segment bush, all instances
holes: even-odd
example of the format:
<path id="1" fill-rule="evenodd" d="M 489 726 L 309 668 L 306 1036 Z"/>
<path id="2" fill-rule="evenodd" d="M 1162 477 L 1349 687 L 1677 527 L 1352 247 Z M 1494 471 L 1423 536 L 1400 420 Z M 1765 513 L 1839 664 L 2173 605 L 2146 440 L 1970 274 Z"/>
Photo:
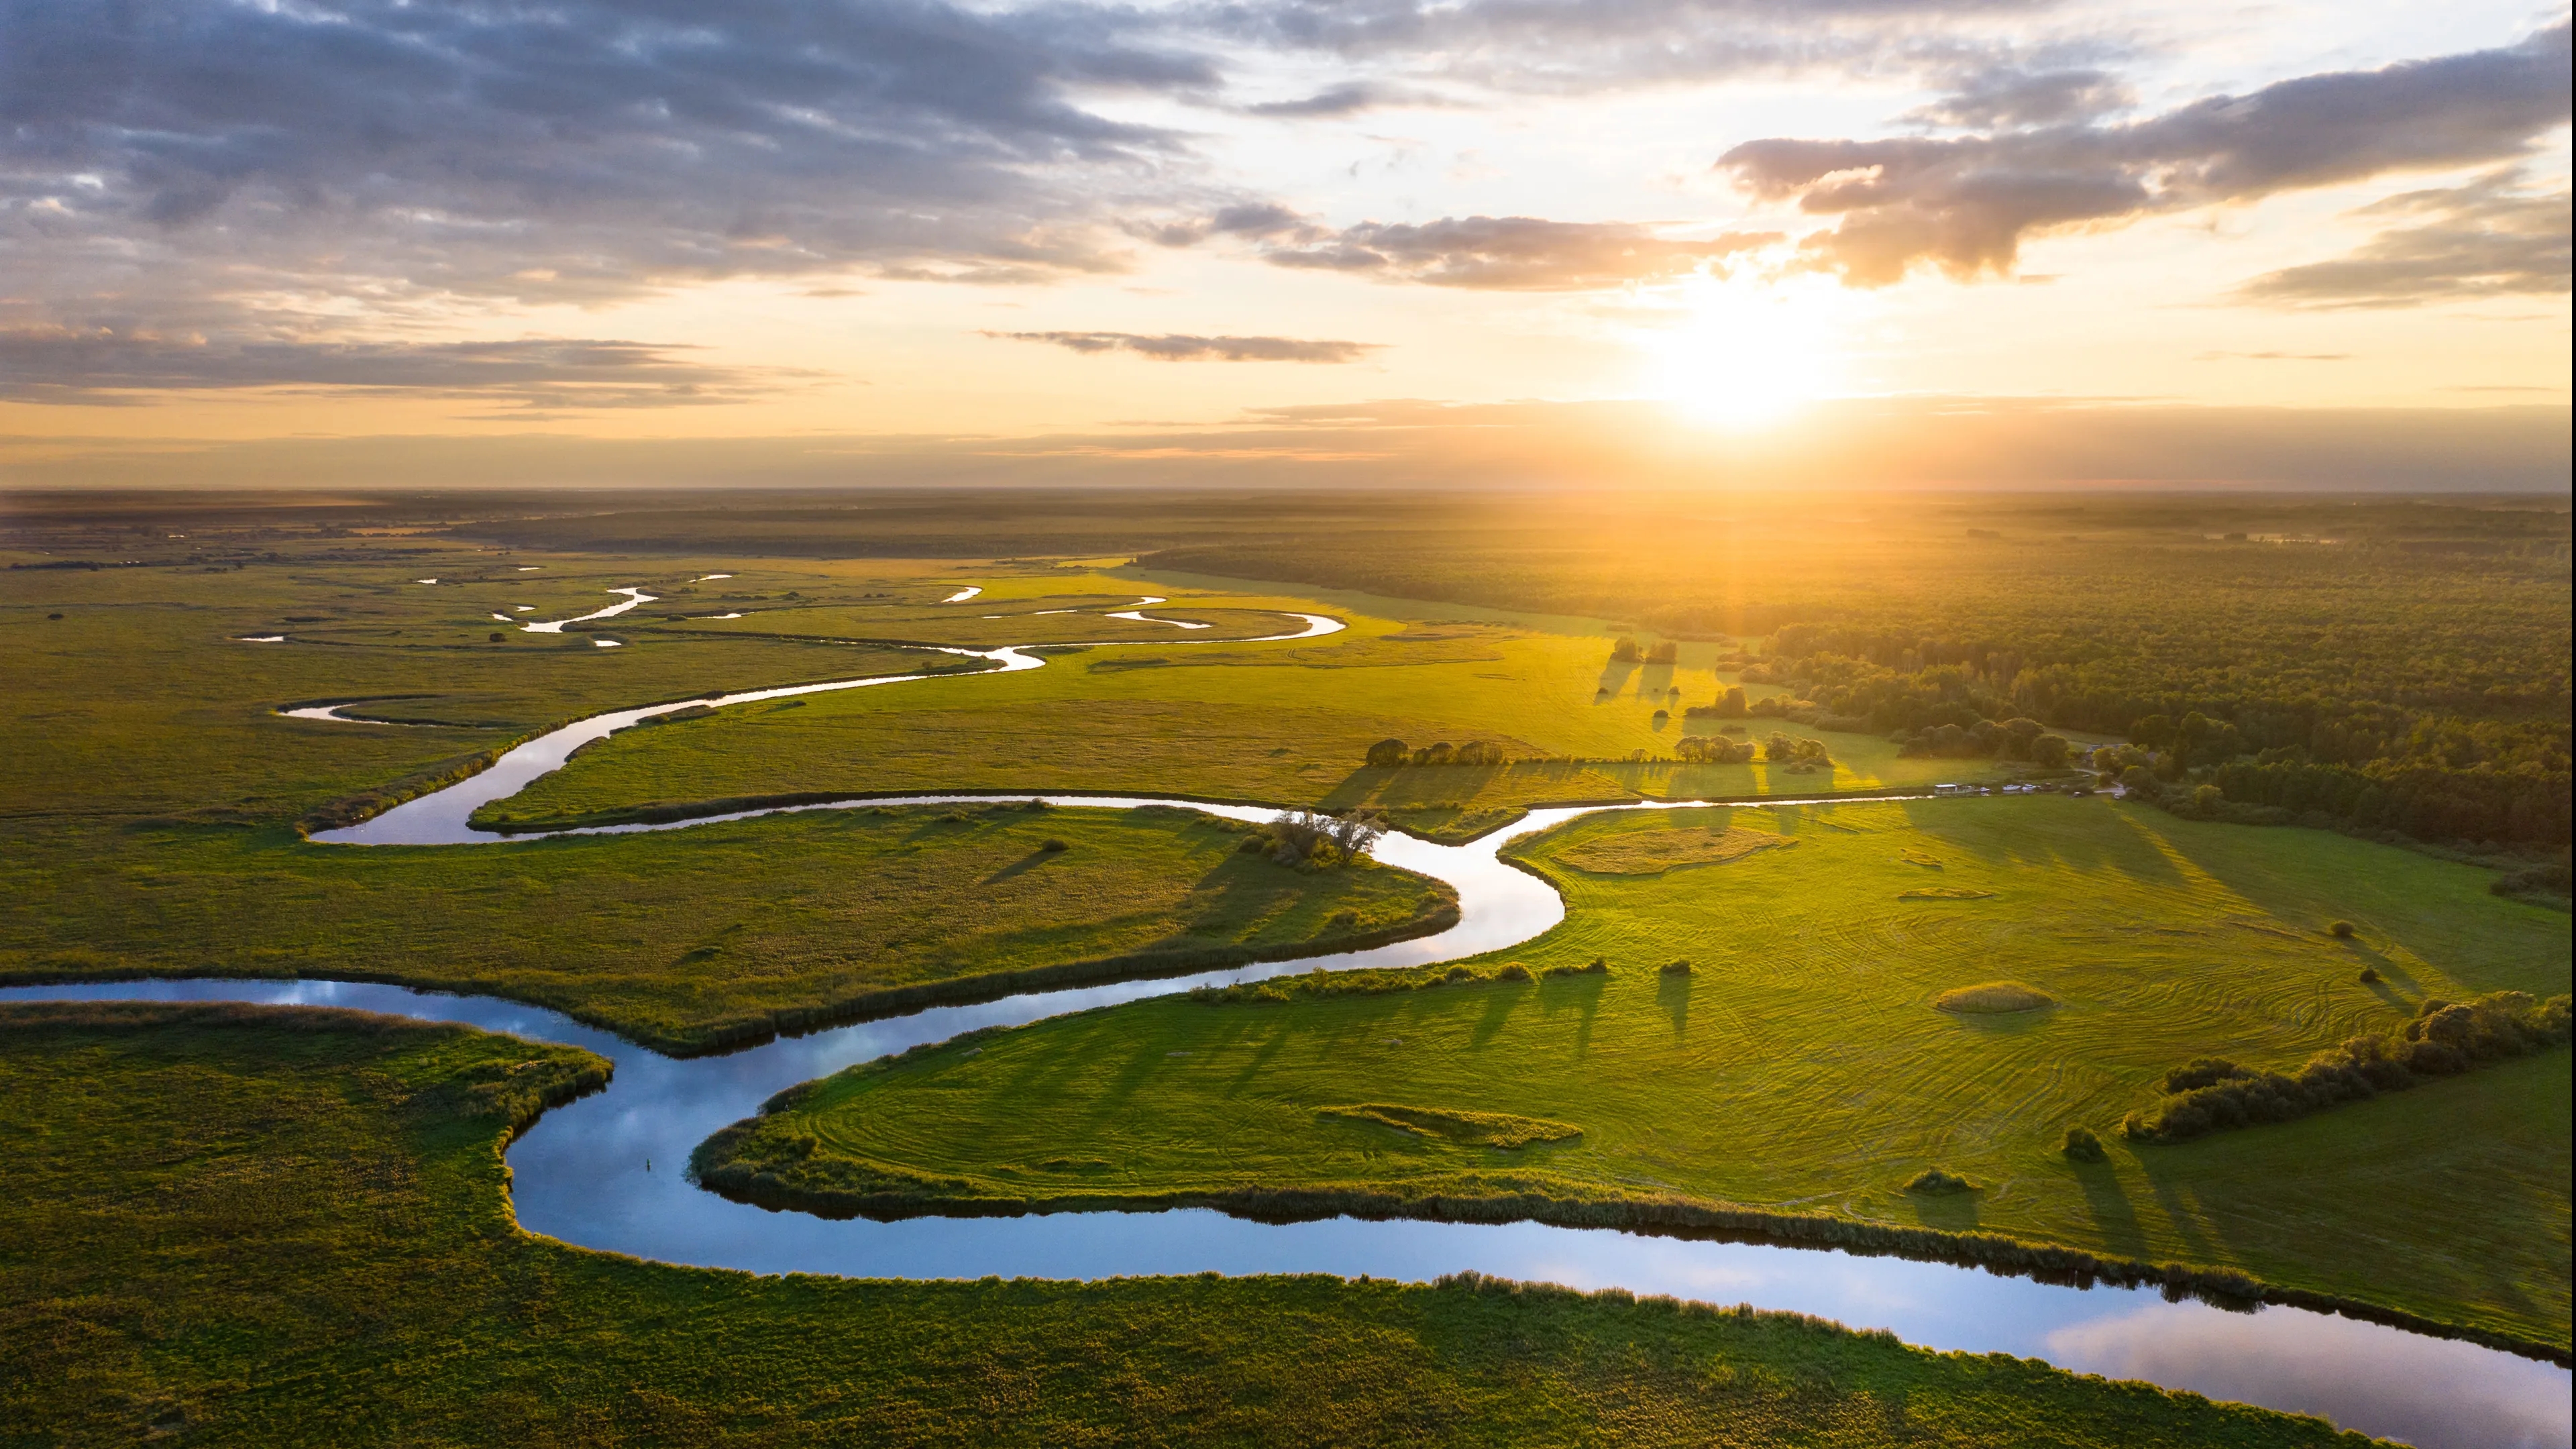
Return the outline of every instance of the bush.
<path id="1" fill-rule="evenodd" d="M 1339 816 L 1304 809 L 1283 812 L 1248 838 L 1238 851 L 1244 853 L 1267 849 L 1276 863 L 1287 865 L 1341 866 L 1357 859 L 1384 831 L 1384 816 L 1376 811 L 1358 807 Z"/>
<path id="2" fill-rule="evenodd" d="M 1948 1196 L 1975 1191 L 1975 1185 L 1968 1180 L 1937 1168 L 1927 1168 L 1906 1184 L 1904 1190 L 1909 1193 L 1931 1196 Z"/>
<path id="3" fill-rule="evenodd" d="M 2328 934 L 2337 939 L 2352 939 L 2356 933 L 2356 927 L 2349 920 L 2336 920 L 2329 924 L 2326 929 Z"/>
<path id="4" fill-rule="evenodd" d="M 2365 967 L 2359 972 L 2358 979 L 2362 984 L 2369 985 L 2381 983 L 2384 979 L 2381 973 L 2374 967 Z"/>
<path id="5" fill-rule="evenodd" d="M 2081 1125 L 2071 1125 L 2066 1128 L 2062 1148 L 2063 1155 L 2072 1160 L 2090 1163 L 2106 1161 L 2107 1153 L 2098 1136 L 2088 1128 Z"/>
<path id="6" fill-rule="evenodd" d="M 1050 837 L 1043 841 L 1039 847 L 1041 851 L 1051 853 L 1061 852 L 1069 849 L 1068 843 L 1061 839 Z"/>
<path id="7" fill-rule="evenodd" d="M 488 634 L 488 642 L 497 643 L 504 642 L 504 636 L 501 632 L 495 631 Z M 60 618 L 60 615 L 54 615 L 53 618 Z"/>
<path id="8" fill-rule="evenodd" d="M 2357 1036 L 2311 1057 L 2296 1073 L 2256 1072 L 2222 1059 L 2204 1058 L 2165 1074 L 2166 1100 L 2127 1115 L 2120 1130 L 2130 1139 L 2151 1142 L 2180 1142 L 2219 1130 L 2291 1120 L 2347 1102 L 2412 1087 L 2425 1078 L 2460 1074 L 2481 1065 L 2568 1044 L 2570 999 L 2566 994 L 2542 1000 L 2507 990 L 2459 1004 L 2428 998 L 2405 1026 L 2381 1034 Z"/>
<path id="9" fill-rule="evenodd" d="M 1497 972 L 1494 979 L 1499 981 L 1524 982 L 1532 980 L 1532 975 L 1525 966 L 1517 961 L 1506 965 Z"/>
<path id="10" fill-rule="evenodd" d="M 1404 740 L 1393 738 L 1380 741 L 1369 747 L 1365 757 L 1367 765 L 1381 768 L 1401 766 L 1408 762 L 1410 750 Z"/>
<path id="11" fill-rule="evenodd" d="M 1659 968 L 1661 975 L 1686 976 L 1693 973 L 1693 964 L 1689 958 L 1681 957 L 1666 963 Z"/>

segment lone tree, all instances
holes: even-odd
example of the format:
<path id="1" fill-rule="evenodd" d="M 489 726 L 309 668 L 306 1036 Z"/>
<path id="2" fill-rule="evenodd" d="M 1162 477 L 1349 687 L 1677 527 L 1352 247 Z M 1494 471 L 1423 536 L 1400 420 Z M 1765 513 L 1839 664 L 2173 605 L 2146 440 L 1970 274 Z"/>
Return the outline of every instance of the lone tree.
<path id="1" fill-rule="evenodd" d="M 1373 767 L 1393 767 L 1407 764 L 1410 754 L 1410 747 L 1402 739 L 1390 738 L 1379 741 L 1368 748 L 1366 755 L 1366 764 Z"/>

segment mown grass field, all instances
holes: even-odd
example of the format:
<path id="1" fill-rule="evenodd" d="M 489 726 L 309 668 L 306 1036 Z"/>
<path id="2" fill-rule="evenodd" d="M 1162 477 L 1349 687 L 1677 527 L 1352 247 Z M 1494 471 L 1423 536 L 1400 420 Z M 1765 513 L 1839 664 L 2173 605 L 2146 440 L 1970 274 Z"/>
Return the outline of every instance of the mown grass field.
<path id="1" fill-rule="evenodd" d="M 1469 1283 L 1427 1287 L 1315 1277 L 912 1284 L 692 1271 L 570 1249 L 515 1230 L 498 1147 L 540 1107 L 602 1065 L 576 1050 L 347 1013 L 155 1006 L 0 1007 L 0 1139 L 13 1169 L 0 1224 L 0 1434 L 11 1444 L 442 1445 L 1477 1443 L 1566 1444 L 2223 1446 L 2361 1444 L 2320 1422 L 2068 1374 L 2007 1356 L 1936 1355 L 1789 1316 L 1687 1310 L 1667 1302 Z"/>
<path id="2" fill-rule="evenodd" d="M 2569 989 L 2569 917 L 2486 894 L 2490 873 L 2318 832 L 2198 824 L 2103 800 L 2029 798 L 1640 813 L 1591 819 L 1514 850 L 1565 890 L 1565 924 L 1506 956 L 1537 972 L 1607 958 L 1610 973 L 1265 1002 L 1154 1001 L 1056 1020 L 841 1075 L 763 1124 L 735 1151 L 795 1181 L 954 1202 L 1218 1200 L 1280 1188 L 1473 1197 L 1523 1191 L 1578 1201 L 1664 1196 L 2054 1242 L 2117 1258 L 2199 1264 L 2563 1348 L 2569 1335 L 2569 1056 L 2561 1051 L 2304 1120 L 2171 1146 L 2128 1146 L 2111 1130 L 2170 1067 L 2205 1054 L 2286 1067 L 2349 1034 L 2396 1023 L 2426 996 Z M 1352 1103 L 1571 1123 L 1582 1135 L 1502 1151 L 1325 1111 Z M 2002 1017 L 1936 1010 L 1943 991 L 2001 979 L 2028 982 L 2060 1005 Z M 2075 1164 L 2057 1150 L 2070 1123 L 2113 1139 L 2109 1163 Z M 1932 1166 L 1969 1178 L 1978 1192 L 1927 1198 L 1901 1189 Z M 2349 943 L 2323 932 L 2337 918 L 2359 925 Z"/>

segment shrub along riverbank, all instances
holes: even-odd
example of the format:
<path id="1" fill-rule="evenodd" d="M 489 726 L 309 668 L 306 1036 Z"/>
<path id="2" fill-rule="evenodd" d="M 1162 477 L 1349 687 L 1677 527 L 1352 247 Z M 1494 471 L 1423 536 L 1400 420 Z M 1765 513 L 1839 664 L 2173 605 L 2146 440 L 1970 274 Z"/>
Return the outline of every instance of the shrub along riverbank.
<path id="1" fill-rule="evenodd" d="M 1810 1446 L 2047 1442 L 2064 1446 L 2322 1446 L 2360 1443 L 2319 1421 L 2075 1375 L 2011 1357 L 1929 1353 L 1809 1318 L 1455 1277 L 1427 1287 L 1319 1276 L 907 1283 L 689 1270 L 572 1249 L 516 1230 L 499 1149 L 547 1103 L 596 1084 L 605 1065 L 584 1053 L 456 1028 L 329 1011 L 112 1004 L 0 1006 L 0 1117 L 11 1125 L 12 1188 L 0 1210 L 0 1338 L 14 1347 L 0 1378 L 0 1419 L 69 1444 L 161 1439 L 216 1446 L 508 1443 L 538 1449 L 588 1445 L 1447 1443 Z"/>

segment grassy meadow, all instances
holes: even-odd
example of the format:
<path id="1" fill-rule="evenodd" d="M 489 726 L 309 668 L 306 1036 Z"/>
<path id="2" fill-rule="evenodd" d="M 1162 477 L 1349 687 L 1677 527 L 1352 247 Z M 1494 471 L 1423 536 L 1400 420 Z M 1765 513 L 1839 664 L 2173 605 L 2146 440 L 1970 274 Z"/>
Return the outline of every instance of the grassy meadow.
<path id="1" fill-rule="evenodd" d="M 2023 798 L 1647 812 L 1592 818 L 1510 850 L 1565 891 L 1568 919 L 1542 939 L 1478 963 L 1481 981 L 1376 995 L 1286 989 L 1145 1002 L 1041 1023 L 838 1075 L 725 1151 L 809 1190 L 918 1196 L 922 1204 L 1245 1202 L 1271 1190 L 1360 1191 L 1413 1200 L 1526 1193 L 1578 1202 L 1663 1197 L 2019 1237 L 2115 1257 L 2199 1264 L 2564 1349 L 2569 1323 L 2569 1056 L 2559 1051 L 2308 1119 L 2171 1146 L 2130 1146 L 2112 1130 L 2170 1068 L 2202 1055 L 2284 1067 L 2351 1034 L 2399 1023 L 2424 997 L 2569 990 L 2569 917 L 2486 893 L 2487 872 L 2329 834 L 2196 824 L 2104 799 Z M 1504 1150 L 1343 1110 L 1359 1104 L 1571 1124 L 1580 1134 Z M 1944 992 L 2001 980 L 2028 983 L 2057 1004 L 1999 1016 L 1936 1009 Z M 2082 1123 L 2113 1142 L 2106 1164 L 2069 1162 L 2061 1134 Z M 1977 1186 L 1954 1197 L 1906 1193 L 1911 1178 L 1936 1166 Z M 1547 976 L 1601 957 L 1608 973 Z M 1539 979 L 1492 980 L 1507 959 Z"/>
<path id="2" fill-rule="evenodd" d="M 2005 1355 L 1933 1354 L 1811 1320 L 1476 1282 L 1423 1286 L 1304 1277 L 894 1283 L 688 1270 L 571 1249 L 515 1229 L 499 1147 L 548 1102 L 597 1081 L 604 1064 L 577 1050 L 345 1012 L 130 1005 L 0 1007 L 0 1132 L 14 1175 L 0 1218 L 0 1440 L 34 1447 L 170 1441 L 210 1445 L 584 1445 L 1460 1443 L 1813 1445 L 2289 1446 L 2367 1443 L 2316 1421 L 2071 1374 Z"/>
<path id="3" fill-rule="evenodd" d="M 997 678 L 963 678 L 822 697 L 792 714 L 732 711 L 666 729 L 619 736 L 508 805 L 521 819 L 580 821 L 643 805 L 810 790 L 853 792 L 935 788 L 1151 791 L 1271 803 L 1508 814 L 1530 804 L 1569 801 L 1725 797 L 1863 789 L 1980 776 L 1984 764 L 1901 757 L 1887 740 L 1762 719 L 1743 721 L 1752 734 L 1824 739 L 1836 760 L 1833 771 L 1801 775 L 1771 764 L 1679 764 L 1666 759 L 1684 733 L 1711 727 L 1681 714 L 1737 677 L 1713 669 L 1714 649 L 1696 648 L 1680 666 L 1614 663 L 1602 638 L 1543 634 L 1489 624 L 1406 623 L 1344 612 L 1350 629 L 1324 638 L 1239 646 L 1175 641 L 1058 654 L 1046 668 Z M 1511 764 L 1374 770 L 1363 763 L 1369 744 L 1385 738 L 1500 743 Z M 996 575 L 978 608 L 1097 597 L 1116 582 L 1068 571 L 1065 577 Z M 958 633 L 978 645 L 1025 637 L 1009 615 Z M 1312 611 L 1324 606 L 1291 596 L 1229 599 L 1247 609 Z"/>
<path id="4" fill-rule="evenodd" d="M 139 975 L 341 976 L 506 996 L 551 1007 L 664 1051 L 697 1052 L 823 1021 L 1069 982 L 1185 970 L 1433 929 L 1454 918 L 1454 894 L 1438 882 L 1366 861 L 1334 871 L 1301 871 L 1238 852 L 1240 829 L 1183 811 L 1031 811 L 1015 807 L 827 810 L 624 837 L 584 837 L 481 847 L 318 847 L 283 829 L 180 823 L 89 827 L 54 837 L 69 857 L 24 854 L 0 869 L 34 910 L 0 916 L 0 980 Z"/>

